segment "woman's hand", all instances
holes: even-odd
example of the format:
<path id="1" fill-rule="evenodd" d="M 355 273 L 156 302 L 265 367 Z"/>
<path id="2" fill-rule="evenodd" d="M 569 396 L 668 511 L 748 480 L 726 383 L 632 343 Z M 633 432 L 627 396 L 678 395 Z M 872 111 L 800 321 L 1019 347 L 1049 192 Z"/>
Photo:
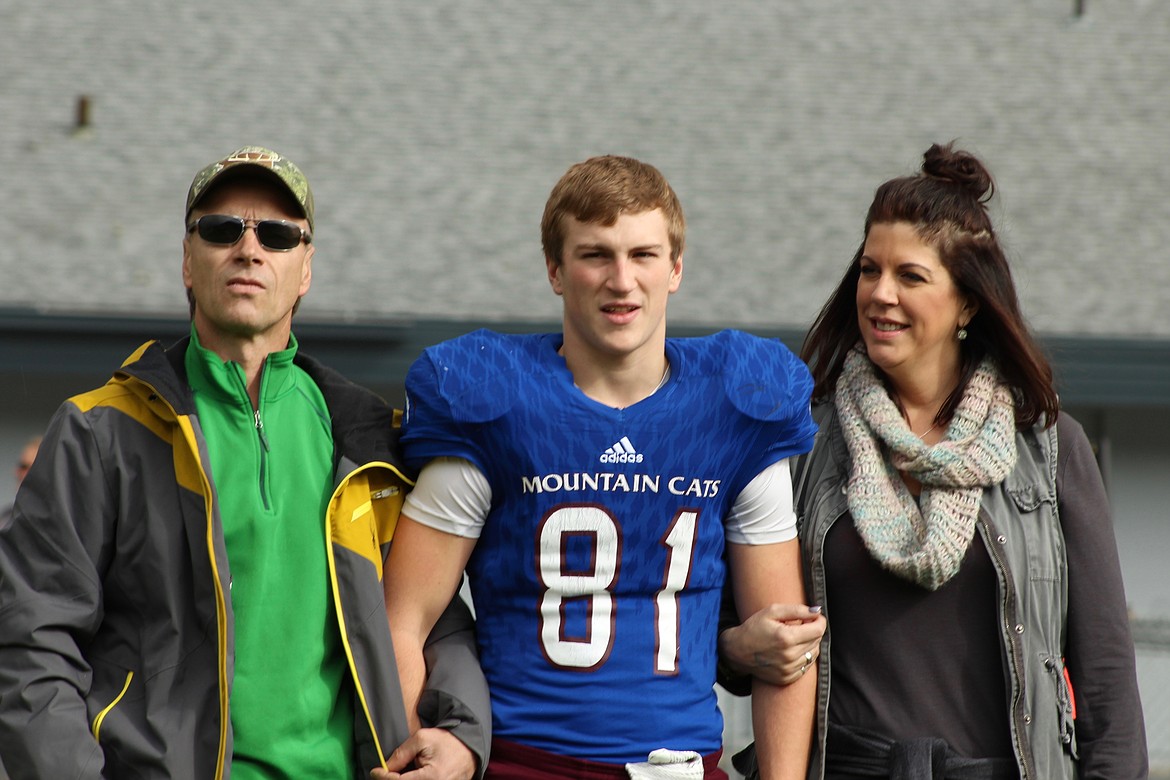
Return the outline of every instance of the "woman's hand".
<path id="1" fill-rule="evenodd" d="M 750 616 L 739 626 L 725 630 L 719 635 L 719 653 L 735 672 L 746 674 L 777 685 L 786 685 L 800 679 L 818 657 L 820 641 L 827 625 L 819 607 L 787 604 L 773 604 Z"/>

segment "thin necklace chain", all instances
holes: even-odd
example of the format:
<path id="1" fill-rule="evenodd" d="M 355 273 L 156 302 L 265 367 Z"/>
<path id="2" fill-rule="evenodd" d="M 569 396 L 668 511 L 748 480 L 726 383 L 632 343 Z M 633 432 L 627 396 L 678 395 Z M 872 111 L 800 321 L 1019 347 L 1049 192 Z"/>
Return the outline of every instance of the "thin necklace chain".
<path id="1" fill-rule="evenodd" d="M 667 361 L 664 371 L 660 380 L 656 387 L 651 391 L 650 395 L 654 394 L 663 388 L 668 382 L 671 375 L 671 367 L 669 361 Z M 563 348 L 557 351 L 557 354 L 563 356 Z M 574 380 L 574 387 L 579 387 Z"/>
<path id="2" fill-rule="evenodd" d="M 935 418 L 935 422 L 927 429 L 920 434 L 915 433 L 910 425 L 909 415 L 908 415 L 903 408 L 903 416 L 911 433 L 920 439 L 924 439 L 928 435 L 939 427 L 940 424 L 937 420 L 937 412 Z"/>
<path id="3" fill-rule="evenodd" d="M 923 439 L 929 434 L 933 431 L 939 427 L 937 422 L 921 434 L 915 434 L 918 438 Z M 911 430 L 912 434 L 914 432 Z"/>
<path id="4" fill-rule="evenodd" d="M 664 386 L 665 386 L 669 379 L 671 371 L 669 361 L 667 361 L 663 374 L 659 382 L 654 391 L 655 393 Z"/>
<path id="5" fill-rule="evenodd" d="M 930 427 L 920 434 L 914 433 L 913 429 L 910 422 L 909 415 L 899 398 L 897 398 L 899 411 L 901 411 L 903 418 L 907 422 L 907 427 L 910 432 L 921 440 L 938 428 L 940 424 L 937 420 L 938 410 L 934 418 L 935 422 Z"/>

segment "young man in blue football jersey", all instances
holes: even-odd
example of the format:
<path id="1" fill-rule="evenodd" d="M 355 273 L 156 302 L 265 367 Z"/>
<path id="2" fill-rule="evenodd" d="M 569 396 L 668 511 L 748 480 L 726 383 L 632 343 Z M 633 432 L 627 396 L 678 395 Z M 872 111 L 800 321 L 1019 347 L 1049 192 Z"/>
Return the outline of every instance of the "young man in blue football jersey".
<path id="1" fill-rule="evenodd" d="M 740 615 L 774 603 L 801 604 L 804 600 L 787 459 L 810 449 L 815 429 L 809 413 L 810 378 L 806 369 L 782 344 L 731 330 L 696 339 L 666 339 L 666 303 L 682 279 L 685 222 L 678 198 L 658 170 L 635 159 L 597 157 L 571 167 L 551 193 L 541 225 L 549 283 L 564 302 L 563 333 L 518 336 L 479 331 L 426 350 L 409 372 L 403 442 L 408 463 L 422 470 L 396 531 L 384 587 L 397 660 L 411 713 L 424 680 L 423 642 L 467 570 L 476 610 L 481 658 L 491 689 L 494 737 L 487 778 L 645 777 L 670 761 L 669 776 L 717 777 L 723 730 L 714 692 L 717 620 L 726 562 Z M 812 730 L 815 678 L 812 652 L 824 621 L 803 607 L 794 616 L 808 620 L 808 651 L 794 684 L 753 683 L 753 720 L 765 778 L 804 778 Z"/>

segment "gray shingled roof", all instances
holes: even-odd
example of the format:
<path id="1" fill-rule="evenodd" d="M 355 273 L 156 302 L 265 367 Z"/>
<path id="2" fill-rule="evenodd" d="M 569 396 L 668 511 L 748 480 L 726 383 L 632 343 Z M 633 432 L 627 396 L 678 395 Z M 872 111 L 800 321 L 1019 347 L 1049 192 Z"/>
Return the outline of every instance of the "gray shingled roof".
<path id="1" fill-rule="evenodd" d="M 808 323 L 855 248 L 872 189 L 884 178 L 913 171 L 929 142 L 955 138 L 987 159 L 1002 189 L 994 210 L 1016 266 L 1024 307 L 1041 333 L 1170 338 L 1170 129 L 1170 2 L 1088 2 L 1086 16 L 1074 17 L 1072 0 L 761 2 L 757 0 L 663 0 L 544 3 L 431 0 L 427 3 L 281 0 L 178 2 L 7 0 L 0 13 L 0 306 L 183 314 L 179 267 L 183 197 L 193 172 L 245 142 L 269 145 L 297 160 L 313 182 L 318 204 L 318 255 L 305 316 L 330 320 L 444 317 L 461 320 L 558 319 L 559 304 L 544 282 L 537 227 L 547 190 L 570 163 L 599 152 L 638 155 L 661 168 L 680 192 L 689 220 L 686 278 L 672 308 L 677 322 L 799 328 Z M 79 94 L 91 98 L 91 127 L 73 132 L 74 105 Z"/>

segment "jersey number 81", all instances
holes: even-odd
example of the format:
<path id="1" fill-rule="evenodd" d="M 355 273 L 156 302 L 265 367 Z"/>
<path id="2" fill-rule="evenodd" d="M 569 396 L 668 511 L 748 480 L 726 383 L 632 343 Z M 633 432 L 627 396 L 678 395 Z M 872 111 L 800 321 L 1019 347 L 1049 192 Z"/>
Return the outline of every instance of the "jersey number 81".
<path id="1" fill-rule="evenodd" d="M 604 663 L 612 650 L 614 625 L 614 589 L 619 577 L 622 537 L 619 521 L 598 505 L 561 505 L 548 515 L 537 531 L 537 571 L 542 587 L 540 603 L 540 638 L 544 653 L 551 663 L 559 667 L 582 670 L 595 669 Z M 680 509 L 671 522 L 660 542 L 667 550 L 662 586 L 655 594 L 656 613 L 654 673 L 670 675 L 678 673 L 679 637 L 678 593 L 686 586 L 691 568 L 699 512 Z M 583 637 L 567 636 L 565 604 L 570 601 L 585 601 L 587 628 Z M 584 539 L 589 544 L 590 564 L 585 570 L 570 570 L 566 563 L 566 545 L 573 539 Z"/>

